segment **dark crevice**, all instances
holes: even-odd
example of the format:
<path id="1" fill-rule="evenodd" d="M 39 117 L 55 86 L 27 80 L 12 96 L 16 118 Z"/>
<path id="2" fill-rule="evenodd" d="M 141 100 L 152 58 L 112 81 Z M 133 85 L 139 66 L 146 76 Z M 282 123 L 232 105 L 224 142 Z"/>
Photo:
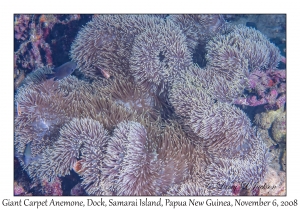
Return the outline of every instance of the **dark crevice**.
<path id="1" fill-rule="evenodd" d="M 165 58 L 164 54 L 161 50 L 158 56 L 159 57 L 159 61 L 162 62 Z"/>
<path id="2" fill-rule="evenodd" d="M 207 62 L 205 58 L 205 56 L 207 52 L 205 48 L 205 44 L 198 44 L 192 56 L 193 62 L 194 63 L 198 64 L 201 68 L 205 67 Z"/>

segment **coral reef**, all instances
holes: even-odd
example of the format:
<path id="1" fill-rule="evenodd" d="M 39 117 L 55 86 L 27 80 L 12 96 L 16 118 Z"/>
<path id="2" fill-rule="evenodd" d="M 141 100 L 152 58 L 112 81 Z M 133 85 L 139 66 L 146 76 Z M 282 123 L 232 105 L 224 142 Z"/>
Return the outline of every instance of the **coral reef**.
<path id="1" fill-rule="evenodd" d="M 17 14 L 13 17 L 15 18 L 14 23 L 15 46 L 14 59 L 14 79 L 19 82 L 15 82 L 15 88 L 19 87 L 19 84 L 24 78 L 24 74 L 35 70 L 36 69 L 44 67 L 51 67 L 56 64 L 56 59 L 54 62 L 52 58 L 57 56 L 52 54 L 53 52 L 57 53 L 57 45 L 60 44 L 65 48 L 66 44 L 61 42 L 64 37 L 57 38 L 57 31 L 58 25 L 64 25 L 70 28 L 73 21 L 80 21 L 80 15 L 73 14 L 71 15 L 58 15 L 60 14 L 52 15 L 53 14 L 42 15 L 32 14 L 34 15 L 24 14 Z M 52 33 L 56 33 L 54 37 Z"/>
<path id="2" fill-rule="evenodd" d="M 273 110 L 260 113 L 255 115 L 254 121 L 258 128 L 257 130 L 259 134 L 263 137 L 264 141 L 269 149 L 270 153 L 272 154 L 272 158 L 271 163 L 272 168 L 285 171 L 286 169 L 286 112 L 283 106 L 281 108 L 275 111 Z"/>
<path id="3" fill-rule="evenodd" d="M 23 187 L 21 186 L 16 182 L 14 182 L 14 195 L 16 196 L 20 195 L 24 195 L 26 193 Z"/>
<path id="4" fill-rule="evenodd" d="M 286 171 L 286 148 L 284 148 L 284 150 L 280 157 L 280 165 L 282 170 L 285 171 Z"/>
<path id="5" fill-rule="evenodd" d="M 274 121 L 280 116 L 283 111 L 283 108 L 282 108 L 275 111 L 273 110 L 265 112 L 260 113 L 255 115 L 255 123 L 260 127 L 264 129 L 269 129 Z"/>
<path id="6" fill-rule="evenodd" d="M 285 96 L 286 89 L 286 85 L 285 81 L 286 79 L 286 74 L 285 70 L 269 70 L 264 71 L 256 70 L 250 73 L 249 78 L 249 84 L 248 91 L 257 93 L 257 95 L 250 94 L 246 97 L 240 97 L 235 100 L 234 103 L 244 105 L 251 106 L 255 106 L 264 105 L 269 110 L 275 110 L 280 108 L 284 106 L 286 101 L 286 94 Z"/>
<path id="7" fill-rule="evenodd" d="M 71 190 L 70 195 L 75 196 L 77 196 L 86 195 L 86 194 L 83 188 L 80 183 L 76 184 Z"/>
<path id="8" fill-rule="evenodd" d="M 278 172 L 271 168 L 270 169 L 269 167 L 268 172 L 265 177 L 262 181 L 262 187 L 265 183 L 269 186 L 271 187 L 267 188 L 264 188 L 260 189 L 259 195 L 261 196 L 280 195 L 286 195 L 286 175 L 284 172 L 280 171 Z"/>
<path id="9" fill-rule="evenodd" d="M 284 60 L 278 48 L 273 44 L 258 30 L 241 25 L 235 26 L 225 21 L 223 15 L 96 15 L 79 31 L 70 48 L 71 61 L 63 66 L 73 64 L 59 79 L 51 79 L 48 75 L 53 72 L 51 51 L 45 40 L 57 24 L 66 25 L 85 16 L 71 15 L 63 18 L 58 15 L 43 15 L 35 16 L 21 15 L 16 17 L 15 38 L 24 41 L 15 55 L 15 69 L 19 68 L 20 63 L 35 59 L 37 63 L 30 65 L 31 73 L 23 71 L 19 77 L 15 79 L 15 156 L 21 167 L 28 175 L 32 183 L 31 187 L 21 185 L 15 180 L 15 195 L 36 194 L 36 188 L 44 195 L 229 195 L 285 194 L 285 188 L 281 186 L 279 191 L 266 192 L 257 190 L 254 186 L 258 183 L 266 182 L 282 184 L 282 180 L 272 178 L 270 174 L 275 174 L 270 161 L 275 161 L 282 166 L 275 169 L 285 170 L 285 137 L 286 133 L 285 120 L 285 70 L 277 69 L 279 63 Z M 244 107 L 236 105 L 253 106 L 266 105 L 255 117 L 256 128 L 251 122 L 252 118 Z M 205 60 L 200 67 L 195 61 L 200 49 L 205 53 Z M 66 177 L 73 178 L 74 183 L 65 190 Z M 39 48 L 43 49 L 47 57 L 46 61 L 41 58 Z M 245 193 L 244 187 L 245 183 L 253 188 Z M 28 50 L 29 43 L 34 47 Z M 267 135 L 270 128 L 272 136 Z M 274 159 L 270 154 L 277 155 Z"/>
<path id="10" fill-rule="evenodd" d="M 249 87 L 253 89 L 257 86 L 253 85 L 254 81 L 255 81 L 252 76 L 254 71 L 263 71 L 267 69 L 275 69 L 281 59 L 281 56 L 278 48 L 274 44 L 270 43 L 266 37 L 258 31 L 254 29 L 242 26 L 235 26 L 228 34 L 216 36 L 209 41 L 206 47 L 207 49 L 207 56 L 206 54 L 208 72 L 212 71 L 217 72 L 213 75 L 209 75 L 205 78 L 207 82 L 206 87 L 211 93 L 211 95 L 217 96 L 217 99 L 225 101 L 232 102 L 232 99 L 236 99 L 241 96 L 245 88 Z M 265 86 L 269 85 L 262 82 L 258 83 Z M 261 97 L 265 98 L 262 93 L 263 89 L 260 93 Z M 225 89 L 224 86 L 227 82 L 227 86 Z M 278 84 L 274 84 L 275 87 Z M 220 86 L 223 86 L 221 90 Z M 276 100 L 277 95 L 275 97 Z"/>
<path id="11" fill-rule="evenodd" d="M 281 142 L 285 142 L 286 140 L 286 113 L 284 112 L 282 112 L 274 121 L 272 125 L 272 135 L 275 141 L 279 143 Z"/>
<path id="12" fill-rule="evenodd" d="M 42 180 L 41 184 L 42 186 L 42 194 L 46 196 L 62 196 L 63 191 L 62 190 L 61 186 L 61 182 L 59 178 L 56 177 L 55 179 L 50 182 L 49 182 L 46 180 Z"/>

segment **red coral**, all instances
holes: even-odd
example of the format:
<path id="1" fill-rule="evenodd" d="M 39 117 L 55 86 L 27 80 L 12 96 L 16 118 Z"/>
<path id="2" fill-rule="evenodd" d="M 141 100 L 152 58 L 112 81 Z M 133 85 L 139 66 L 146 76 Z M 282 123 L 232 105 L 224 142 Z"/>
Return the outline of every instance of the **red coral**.
<path id="1" fill-rule="evenodd" d="M 285 80 L 286 80 L 286 70 L 276 70 L 270 69 L 265 71 L 257 70 L 251 72 L 248 78 L 249 80 L 249 88 L 256 93 L 255 95 L 251 94 L 245 97 L 241 97 L 236 99 L 234 103 L 243 105 L 252 106 L 265 105 L 265 109 L 277 109 L 284 106 L 286 100 L 285 96 L 286 86 Z"/>

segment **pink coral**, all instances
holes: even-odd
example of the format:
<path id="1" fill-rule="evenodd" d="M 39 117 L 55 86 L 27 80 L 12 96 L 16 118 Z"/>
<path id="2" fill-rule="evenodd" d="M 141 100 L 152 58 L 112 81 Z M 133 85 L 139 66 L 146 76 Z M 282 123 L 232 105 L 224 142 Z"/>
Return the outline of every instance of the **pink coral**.
<path id="1" fill-rule="evenodd" d="M 49 196 L 61 196 L 63 195 L 62 186 L 61 188 L 61 183 L 60 179 L 56 177 L 55 179 L 50 182 L 46 181 L 48 180 L 43 180 L 42 183 L 42 190 L 44 195 Z"/>
<path id="2" fill-rule="evenodd" d="M 286 82 L 285 84 L 286 76 L 286 70 L 274 70 L 270 69 L 265 71 L 257 70 L 251 72 L 248 78 L 249 89 L 252 93 L 253 90 L 256 94 L 255 95 L 251 94 L 245 97 L 241 97 L 237 98 L 234 102 L 236 104 L 251 106 L 265 105 L 265 109 L 277 109 L 285 105 L 286 99 L 285 95 L 286 87 Z"/>
<path id="3" fill-rule="evenodd" d="M 16 182 L 14 182 L 14 195 L 24 195 L 26 193 L 23 187 Z"/>

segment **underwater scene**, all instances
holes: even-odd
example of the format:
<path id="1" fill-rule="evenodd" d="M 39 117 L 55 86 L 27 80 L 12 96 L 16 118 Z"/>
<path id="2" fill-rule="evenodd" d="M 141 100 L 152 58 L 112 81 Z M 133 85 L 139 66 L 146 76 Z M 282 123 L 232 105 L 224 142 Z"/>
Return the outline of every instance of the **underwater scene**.
<path id="1" fill-rule="evenodd" d="M 286 195 L 286 14 L 143 14 L 139 15 L 109 14 L 14 14 L 14 182 L 14 196 L 79 196 L 83 195 L 138 196 L 243 196 Z"/>

